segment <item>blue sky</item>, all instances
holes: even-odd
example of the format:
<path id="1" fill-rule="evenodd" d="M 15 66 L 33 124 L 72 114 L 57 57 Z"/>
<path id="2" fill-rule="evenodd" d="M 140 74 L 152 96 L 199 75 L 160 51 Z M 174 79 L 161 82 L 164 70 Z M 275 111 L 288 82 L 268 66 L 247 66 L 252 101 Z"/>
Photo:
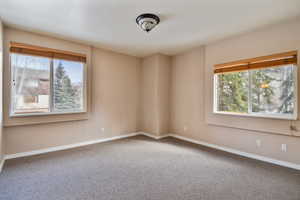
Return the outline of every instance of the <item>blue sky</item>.
<path id="1" fill-rule="evenodd" d="M 84 68 L 83 63 L 70 61 L 58 60 L 54 60 L 54 70 L 55 70 L 59 63 L 60 62 L 61 62 L 65 70 L 67 75 L 68 75 L 71 80 L 72 83 L 76 83 L 83 82 L 82 77 L 83 79 L 83 70 Z"/>
<path id="2" fill-rule="evenodd" d="M 12 60 L 16 65 L 20 67 L 24 67 L 25 64 L 29 68 L 43 70 L 49 70 L 50 72 L 50 60 L 52 59 L 41 57 L 37 57 L 25 55 L 17 54 L 12 54 Z M 78 83 L 83 82 L 83 77 L 84 71 L 83 73 L 84 68 L 84 64 L 79 62 L 68 61 L 62 60 L 56 60 L 55 58 L 54 63 L 54 70 L 55 70 L 59 63 L 60 62 L 61 62 L 67 74 L 71 80 L 72 83 Z"/>

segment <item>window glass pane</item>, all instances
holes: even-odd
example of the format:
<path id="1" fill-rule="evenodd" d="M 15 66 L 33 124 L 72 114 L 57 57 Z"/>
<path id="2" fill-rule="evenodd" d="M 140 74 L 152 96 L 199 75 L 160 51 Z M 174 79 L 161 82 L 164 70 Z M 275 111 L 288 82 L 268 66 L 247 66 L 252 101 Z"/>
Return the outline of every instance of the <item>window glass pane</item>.
<path id="1" fill-rule="evenodd" d="M 252 112 L 257 113 L 261 113 L 282 114 L 280 113 L 289 114 L 293 114 L 294 108 L 294 90 L 295 84 L 294 73 L 295 67 L 292 65 L 286 65 L 288 66 L 269 68 L 254 70 L 250 71 L 251 77 L 251 100 Z"/>
<path id="2" fill-rule="evenodd" d="M 69 111 L 82 111 L 84 106 L 84 93 L 83 89 L 84 77 L 84 64 L 79 62 L 75 62 L 62 60 L 54 60 L 53 81 L 53 97 L 54 111 L 58 112 Z"/>
<path id="3" fill-rule="evenodd" d="M 32 113 L 49 112 L 49 106 L 50 84 L 50 60 L 47 58 L 31 56 L 24 55 L 18 54 L 11 54 L 11 64 L 13 75 L 13 88 L 12 92 L 13 102 L 13 113 L 18 114 Z"/>
<path id="4" fill-rule="evenodd" d="M 247 113 L 248 111 L 248 73 L 247 71 L 245 72 L 238 72 L 219 74 L 217 76 L 217 111 L 228 112 Z"/>

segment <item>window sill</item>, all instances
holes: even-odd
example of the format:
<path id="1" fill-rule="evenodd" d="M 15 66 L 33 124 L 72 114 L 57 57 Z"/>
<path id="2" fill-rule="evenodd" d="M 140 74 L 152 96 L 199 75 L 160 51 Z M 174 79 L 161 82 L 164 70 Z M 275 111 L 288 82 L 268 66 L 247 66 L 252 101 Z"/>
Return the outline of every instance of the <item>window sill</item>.
<path id="1" fill-rule="evenodd" d="M 20 114 L 10 114 L 9 118 L 10 117 L 11 118 L 26 117 L 44 116 L 60 115 L 64 115 L 79 114 L 83 114 L 88 112 L 86 111 L 76 111 L 74 112 L 57 112 L 41 113 L 36 113 Z"/>
<path id="2" fill-rule="evenodd" d="M 62 113 L 43 113 L 15 115 L 10 117 L 9 115 L 5 116 L 4 114 L 4 127 L 22 126 L 27 125 L 47 124 L 52 123 L 58 123 L 76 121 L 88 120 L 90 115 L 90 111 L 85 111 L 87 112 L 82 112 Z"/>
<path id="3" fill-rule="evenodd" d="M 283 115 L 269 114 L 271 115 L 265 114 L 245 114 L 241 113 L 227 112 L 214 111 L 213 114 L 222 115 L 237 116 L 241 117 L 245 117 L 262 118 L 274 119 L 291 120 L 297 120 L 297 115 Z"/>

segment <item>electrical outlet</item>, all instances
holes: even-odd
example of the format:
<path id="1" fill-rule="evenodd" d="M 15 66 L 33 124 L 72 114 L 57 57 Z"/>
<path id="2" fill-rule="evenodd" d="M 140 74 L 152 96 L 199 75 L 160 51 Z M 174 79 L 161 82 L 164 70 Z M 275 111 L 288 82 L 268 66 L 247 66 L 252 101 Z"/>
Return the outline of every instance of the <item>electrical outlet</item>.
<path id="1" fill-rule="evenodd" d="M 281 144 L 281 149 L 283 152 L 287 152 L 287 144 Z"/>
<path id="2" fill-rule="evenodd" d="M 294 125 L 290 125 L 290 130 L 293 131 L 298 131 L 297 127 Z"/>
<path id="3" fill-rule="evenodd" d="M 258 139 L 256 141 L 256 146 L 259 147 L 261 146 L 261 141 L 262 140 Z"/>

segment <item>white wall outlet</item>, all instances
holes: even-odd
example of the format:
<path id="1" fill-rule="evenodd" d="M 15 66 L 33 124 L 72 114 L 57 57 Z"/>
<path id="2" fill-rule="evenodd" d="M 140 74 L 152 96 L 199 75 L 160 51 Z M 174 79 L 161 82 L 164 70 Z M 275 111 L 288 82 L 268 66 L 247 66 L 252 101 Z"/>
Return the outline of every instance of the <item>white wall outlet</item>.
<path id="1" fill-rule="evenodd" d="M 105 128 L 101 128 L 101 131 L 104 132 L 105 130 Z"/>
<path id="2" fill-rule="evenodd" d="M 188 129 L 189 128 L 185 125 L 183 128 L 183 130 L 185 133 Z"/>
<path id="3" fill-rule="evenodd" d="M 287 152 L 287 144 L 281 144 L 281 149 L 283 152 Z"/>
<path id="4" fill-rule="evenodd" d="M 258 139 L 256 141 L 256 146 L 259 147 L 261 146 L 261 141 L 262 140 Z"/>

